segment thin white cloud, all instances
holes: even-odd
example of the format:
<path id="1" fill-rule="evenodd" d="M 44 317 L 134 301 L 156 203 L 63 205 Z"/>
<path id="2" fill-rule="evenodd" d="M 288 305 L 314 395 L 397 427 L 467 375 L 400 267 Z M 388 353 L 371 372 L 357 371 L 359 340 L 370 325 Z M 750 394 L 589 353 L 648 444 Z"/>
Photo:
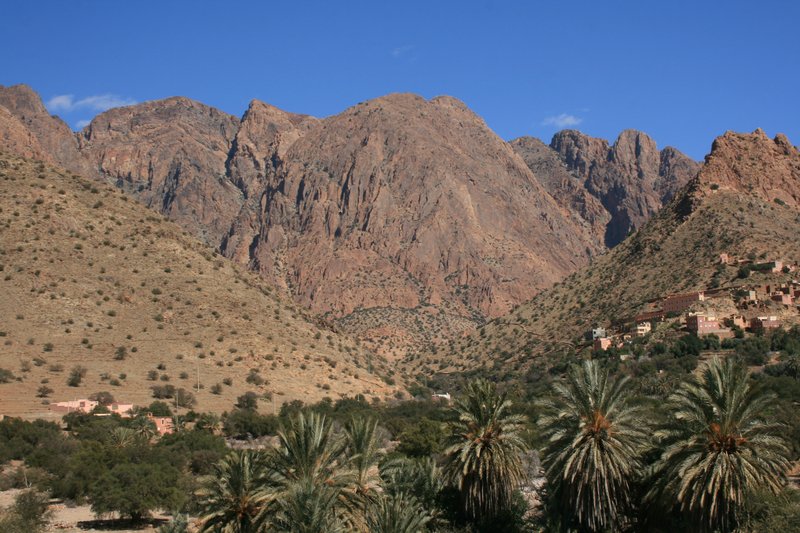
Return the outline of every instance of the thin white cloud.
<path id="1" fill-rule="evenodd" d="M 48 110 L 52 111 L 67 110 L 72 108 L 74 104 L 73 99 L 74 101 L 73 95 L 61 95 L 51 98 L 46 104 Z"/>
<path id="2" fill-rule="evenodd" d="M 558 128 L 565 128 L 579 125 L 582 121 L 582 118 L 570 114 L 562 113 L 561 114 L 547 117 L 541 122 L 542 125 L 549 126 L 554 126 Z"/>
<path id="3" fill-rule="evenodd" d="M 391 50 L 391 54 L 393 58 L 399 58 L 407 54 L 413 50 L 415 46 L 409 45 L 403 45 L 395 48 Z"/>
<path id="4" fill-rule="evenodd" d="M 82 129 L 91 123 L 91 120 L 83 119 L 85 120 L 80 120 L 75 123 L 76 129 Z"/>
<path id="5" fill-rule="evenodd" d="M 74 95 L 69 94 L 53 96 L 46 104 L 47 109 L 52 112 L 62 111 L 67 112 L 83 109 L 100 112 L 116 107 L 131 105 L 138 103 L 133 99 L 110 94 L 95 95 L 76 100 Z"/>

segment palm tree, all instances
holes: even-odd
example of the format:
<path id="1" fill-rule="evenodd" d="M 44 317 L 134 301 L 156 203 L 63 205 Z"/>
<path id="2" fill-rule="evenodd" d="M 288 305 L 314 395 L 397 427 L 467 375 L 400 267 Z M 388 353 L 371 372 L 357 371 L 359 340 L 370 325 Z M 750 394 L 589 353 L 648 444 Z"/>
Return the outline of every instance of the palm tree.
<path id="1" fill-rule="evenodd" d="M 141 414 L 132 420 L 130 426 L 135 432 L 147 441 L 151 441 L 158 433 L 155 423 L 151 419 Z"/>
<path id="2" fill-rule="evenodd" d="M 377 421 L 359 417 L 350 419 L 344 427 L 345 447 L 345 454 L 349 465 L 355 477 L 355 491 L 366 503 L 375 498 L 380 486 L 380 478 L 378 465 L 385 452 L 380 447 L 377 436 Z"/>
<path id="3" fill-rule="evenodd" d="M 291 484 L 280 496 L 276 501 L 275 511 L 269 522 L 268 531 L 276 531 L 296 533 L 342 533 L 353 530 L 338 510 L 340 493 L 336 488 L 313 482 L 309 479 L 303 479 Z"/>
<path id="4" fill-rule="evenodd" d="M 430 518 L 420 503 L 414 497 L 401 493 L 383 496 L 373 503 L 367 518 L 367 530 L 371 533 L 418 533 L 426 530 L 426 525 L 430 522 Z"/>
<path id="5" fill-rule="evenodd" d="M 683 384 L 670 399 L 671 424 L 658 433 L 666 447 L 656 468 L 660 482 L 654 486 L 651 495 L 669 498 L 679 509 L 690 517 L 698 529 L 728 531 L 735 529 L 738 515 L 748 494 L 755 490 L 764 490 L 777 493 L 783 485 L 789 464 L 787 443 L 781 436 L 782 427 L 771 420 L 767 413 L 774 396 L 754 389 L 750 384 L 747 370 L 730 359 L 723 361 L 714 358 L 699 374 Z"/>
<path id="6" fill-rule="evenodd" d="M 195 424 L 195 428 L 198 429 L 208 431 L 216 434 L 220 427 L 221 422 L 219 416 L 213 413 L 201 413 L 198 417 Z"/>
<path id="7" fill-rule="evenodd" d="M 632 404 L 627 378 L 612 380 L 596 361 L 585 361 L 583 365 L 572 367 L 563 382 L 553 384 L 553 398 L 541 402 L 544 414 L 538 420 L 547 443 L 543 451 L 543 459 L 552 503 L 564 517 L 572 517 L 580 528 L 596 531 L 616 528 L 623 523 L 630 506 L 633 479 L 642 468 L 642 455 L 648 440 L 647 426 L 641 409 Z"/>
<path id="8" fill-rule="evenodd" d="M 384 462 L 381 466 L 380 471 L 382 486 L 385 491 L 393 494 L 398 493 L 408 493 L 413 495 L 424 503 L 433 503 L 439 493 L 444 487 L 443 473 L 433 457 L 416 458 L 400 457 Z"/>
<path id="9" fill-rule="evenodd" d="M 414 497 L 429 514 L 431 525 L 442 525 L 443 521 L 439 498 L 444 486 L 444 478 L 442 470 L 436 463 L 435 458 L 429 457 L 416 459 L 404 457 L 390 459 L 383 463 L 380 468 L 383 489 L 387 495 L 394 496 L 406 495 Z"/>
<path id="10" fill-rule="evenodd" d="M 452 426 L 452 431 L 445 454 L 446 463 L 445 473 L 450 482 L 457 486 L 460 493 L 463 513 L 471 521 L 482 520 L 488 522 L 510 507 L 514 491 L 522 481 L 522 456 L 528 449 L 521 436 L 525 417 L 509 413 L 511 402 L 504 395 L 497 395 L 494 385 L 484 380 L 477 380 L 467 385 L 464 397 L 457 400 L 455 407 L 459 418 Z"/>
<path id="11" fill-rule="evenodd" d="M 356 477 L 347 462 L 345 440 L 335 437 L 330 423 L 324 416 L 316 413 L 305 414 L 300 412 L 289 426 L 280 430 L 278 434 L 280 443 L 270 458 L 269 473 L 269 489 L 275 499 L 277 512 L 274 517 L 276 529 L 285 519 L 280 517 L 293 516 L 292 508 L 300 512 L 305 506 L 325 515 L 314 519 L 314 524 L 324 520 L 333 529 L 340 522 L 354 522 L 362 505 L 355 489 Z"/>
<path id="12" fill-rule="evenodd" d="M 249 450 L 231 452 L 215 468 L 215 474 L 208 479 L 204 488 L 199 493 L 203 510 L 201 531 L 217 533 L 257 533 L 265 530 L 266 510 L 272 496 L 265 490 L 265 469 L 264 458 L 256 452 Z"/>
<path id="13" fill-rule="evenodd" d="M 115 427 L 108 435 L 108 442 L 112 447 L 121 448 L 126 448 L 138 444 L 142 444 L 146 443 L 146 438 L 132 428 L 122 427 Z"/>

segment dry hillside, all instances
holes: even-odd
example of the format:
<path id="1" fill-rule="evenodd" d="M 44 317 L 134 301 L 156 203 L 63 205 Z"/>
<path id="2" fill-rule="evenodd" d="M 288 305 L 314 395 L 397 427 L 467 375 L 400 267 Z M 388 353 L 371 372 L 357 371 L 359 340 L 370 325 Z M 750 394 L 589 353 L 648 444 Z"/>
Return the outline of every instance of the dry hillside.
<path id="1" fill-rule="evenodd" d="M 292 398 L 308 401 L 361 393 L 382 399 L 397 392 L 382 362 L 347 338 L 315 322 L 291 302 L 282 300 L 262 279 L 223 258 L 175 225 L 112 187 L 78 177 L 66 171 L 5 154 L 0 157 L 0 367 L 15 374 L 9 383 L 0 384 L 0 413 L 33 417 L 47 412 L 46 399 L 36 397 L 40 387 L 51 388 L 50 401 L 79 398 L 106 389 L 119 400 L 143 405 L 152 401 L 150 387 L 170 385 L 195 392 L 198 409 L 219 411 L 230 409 L 237 396 L 248 390 L 273 394 L 277 405 Z M 79 387 L 67 387 L 67 378 L 75 365 L 85 366 L 86 374 Z M 198 371 L 201 387 L 196 391 Z"/>

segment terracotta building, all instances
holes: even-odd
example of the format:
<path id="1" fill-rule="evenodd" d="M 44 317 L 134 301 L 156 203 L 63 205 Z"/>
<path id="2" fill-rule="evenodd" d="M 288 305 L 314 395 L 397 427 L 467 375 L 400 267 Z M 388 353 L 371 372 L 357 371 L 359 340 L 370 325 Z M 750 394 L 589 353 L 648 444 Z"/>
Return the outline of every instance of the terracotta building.
<path id="1" fill-rule="evenodd" d="M 57 402 L 51 403 L 49 406 L 50 410 L 57 412 L 71 413 L 72 412 L 90 413 L 100 404 L 96 401 L 85 399 L 77 399 L 77 400 Z"/>
<path id="2" fill-rule="evenodd" d="M 783 305 L 791 306 L 794 300 L 793 295 L 782 292 L 776 292 L 771 295 L 771 298 L 773 301 L 781 303 Z"/>
<path id="3" fill-rule="evenodd" d="M 649 311 L 643 312 L 635 316 L 634 321 L 638 323 L 648 321 L 658 320 L 662 320 L 665 316 L 665 312 L 662 310 L 657 310 L 653 311 Z"/>
<path id="4" fill-rule="evenodd" d="M 700 292 L 696 292 L 669 296 L 663 300 L 662 304 L 663 312 L 668 313 L 681 312 L 690 307 L 695 303 L 705 301 L 705 294 L 701 290 Z"/>
<path id="5" fill-rule="evenodd" d="M 164 435 L 174 433 L 175 429 L 173 419 L 170 417 L 156 417 L 148 413 L 148 419 L 152 421 L 155 425 L 158 433 L 163 436 Z"/>
<path id="6" fill-rule="evenodd" d="M 594 340 L 593 346 L 595 351 L 605 351 L 612 346 L 612 339 L 604 337 L 600 338 Z"/>
<path id="7" fill-rule="evenodd" d="M 779 328 L 781 325 L 779 320 L 774 316 L 762 316 L 751 319 L 750 324 L 750 328 L 755 332 L 761 332 L 773 330 Z"/>
<path id="8" fill-rule="evenodd" d="M 729 329 L 721 326 L 719 320 L 712 316 L 708 316 L 701 314 L 693 314 L 686 317 L 686 321 L 687 329 L 699 337 L 714 334 L 721 338 L 729 338 L 733 336 L 733 332 Z"/>

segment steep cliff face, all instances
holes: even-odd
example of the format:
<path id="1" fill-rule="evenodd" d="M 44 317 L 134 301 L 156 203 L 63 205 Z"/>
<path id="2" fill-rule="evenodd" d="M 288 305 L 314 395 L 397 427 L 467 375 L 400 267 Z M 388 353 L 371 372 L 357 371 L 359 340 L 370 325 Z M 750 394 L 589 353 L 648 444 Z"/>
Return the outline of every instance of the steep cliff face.
<path id="1" fill-rule="evenodd" d="M 240 210 L 224 238 L 221 248 L 226 255 L 243 264 L 252 263 L 253 248 L 259 241 L 262 213 L 266 206 L 262 201 L 269 181 L 275 174 L 291 145 L 319 123 L 319 119 L 310 116 L 289 113 L 257 100 L 253 100 L 243 117 L 238 131 L 234 139 L 226 166 L 227 174 L 242 192 L 244 200 Z M 282 269 L 273 264 L 281 273 L 274 272 L 270 277 L 282 285 L 286 285 Z"/>
<path id="2" fill-rule="evenodd" d="M 697 172 L 699 165 L 673 148 L 667 148 L 660 152 L 652 138 L 641 132 L 633 130 L 624 130 L 611 147 L 605 140 L 590 137 L 574 130 L 564 130 L 553 137 L 550 146 L 559 154 L 569 170 L 581 179 L 589 193 L 599 199 L 612 218 L 606 228 L 604 240 L 607 246 L 612 247 L 619 243 L 633 230 L 640 227 L 667 202 L 671 199 L 675 192 L 688 182 Z"/>
<path id="3" fill-rule="evenodd" d="M 598 248 L 581 228 L 577 228 L 534 178 L 522 160 L 459 100 L 443 97 L 427 101 L 419 96 L 398 94 L 366 102 L 326 120 L 291 145 L 275 171 L 264 194 L 261 233 L 252 247 L 253 265 L 269 276 L 275 265 L 285 265 L 286 281 L 299 297 L 316 310 L 341 316 L 361 307 L 412 307 L 444 300 L 459 302 L 462 308 L 493 317 L 584 263 Z"/>
<path id="4" fill-rule="evenodd" d="M 21 122 L 4 107 L 0 107 L 0 150 L 12 154 L 16 154 L 26 158 L 37 159 L 53 165 L 54 161 L 50 154 L 45 151 L 40 144 L 37 137 Z"/>
<path id="5" fill-rule="evenodd" d="M 15 137 L 20 140 L 20 136 L 33 136 L 37 142 L 29 144 L 29 150 L 44 152 L 46 160 L 57 162 L 68 170 L 86 175 L 95 175 L 87 161 L 79 153 L 77 139 L 67 124 L 57 117 L 50 115 L 36 92 L 26 85 L 17 85 L 6 87 L 0 85 L 0 108 L 4 108 L 8 112 L 0 121 L 4 122 L 3 129 L 16 129 L 18 133 Z M 18 127 L 20 123 L 27 131 L 21 133 Z M 20 151 L 14 151 L 24 156 L 24 149 L 20 147 Z"/>
<path id="6" fill-rule="evenodd" d="M 266 176 L 271 175 L 292 144 L 310 129 L 320 123 L 319 119 L 305 115 L 289 113 L 257 100 L 253 100 L 241 120 L 241 124 L 234 140 L 227 169 L 229 174 L 246 197 L 258 196 L 263 192 Z"/>
<path id="7" fill-rule="evenodd" d="M 562 207 L 566 209 L 571 215 L 576 224 L 581 224 L 590 232 L 598 246 L 605 247 L 605 235 L 611 216 L 601 202 L 586 189 L 584 182 L 575 172 L 571 172 L 564 161 L 558 153 L 538 139 L 531 137 L 522 137 L 509 142 L 515 151 L 521 156 L 536 178 Z"/>
<path id="8" fill-rule="evenodd" d="M 78 136 L 81 152 L 103 176 L 132 193 L 144 203 L 175 220 L 210 244 L 218 247 L 242 205 L 242 192 L 226 173 L 226 162 L 239 126 L 237 118 L 186 98 L 176 97 L 169 99 L 109 110 L 97 116 Z"/>

